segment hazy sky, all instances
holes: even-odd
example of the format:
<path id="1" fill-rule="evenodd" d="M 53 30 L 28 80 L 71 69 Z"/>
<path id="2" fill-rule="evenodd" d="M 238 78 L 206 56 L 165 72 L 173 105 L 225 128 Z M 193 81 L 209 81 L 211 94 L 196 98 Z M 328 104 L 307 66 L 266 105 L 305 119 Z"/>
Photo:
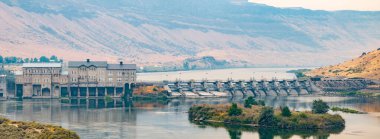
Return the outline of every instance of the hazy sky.
<path id="1" fill-rule="evenodd" d="M 351 10 L 372 11 L 380 11 L 380 0 L 248 0 L 251 2 L 259 3 L 277 7 L 300 7 L 308 9 L 319 10 Z"/>

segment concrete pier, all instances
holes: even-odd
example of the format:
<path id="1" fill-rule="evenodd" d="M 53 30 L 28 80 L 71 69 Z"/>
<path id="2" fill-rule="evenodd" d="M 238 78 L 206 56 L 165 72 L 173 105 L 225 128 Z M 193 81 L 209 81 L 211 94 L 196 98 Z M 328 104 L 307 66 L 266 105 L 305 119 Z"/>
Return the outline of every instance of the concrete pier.
<path id="1" fill-rule="evenodd" d="M 282 80 L 280 81 L 276 79 L 270 80 L 269 81 L 263 80 L 258 81 L 254 80 L 245 81 L 243 80 L 235 81 L 230 79 L 226 81 L 209 81 L 205 80 L 201 81 L 193 81 L 195 80 L 187 81 L 182 81 L 178 80 L 173 82 L 165 82 L 164 88 L 174 97 L 215 97 L 238 96 L 275 96 L 304 95 L 311 94 L 317 91 L 316 89 L 311 86 L 311 80 Z"/>

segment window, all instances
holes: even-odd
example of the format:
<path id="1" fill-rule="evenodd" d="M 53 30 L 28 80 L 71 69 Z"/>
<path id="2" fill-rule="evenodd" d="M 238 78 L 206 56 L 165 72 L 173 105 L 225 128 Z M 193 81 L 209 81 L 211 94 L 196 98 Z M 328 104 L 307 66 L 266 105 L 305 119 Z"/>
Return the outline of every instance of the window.
<path id="1" fill-rule="evenodd" d="M 122 81 L 122 78 L 118 78 L 117 81 L 120 82 Z"/>
<path id="2" fill-rule="evenodd" d="M 111 82 L 114 80 L 112 78 L 108 78 L 108 81 Z"/>
<path id="3" fill-rule="evenodd" d="M 99 78 L 100 83 L 101 82 L 104 82 L 106 80 L 103 78 Z"/>

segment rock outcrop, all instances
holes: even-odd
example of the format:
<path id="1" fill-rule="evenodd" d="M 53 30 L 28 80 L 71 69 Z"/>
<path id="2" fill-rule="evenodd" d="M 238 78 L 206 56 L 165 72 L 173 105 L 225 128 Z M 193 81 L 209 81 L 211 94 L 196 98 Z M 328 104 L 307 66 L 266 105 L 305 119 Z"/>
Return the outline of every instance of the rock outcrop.
<path id="1" fill-rule="evenodd" d="M 306 73 L 306 75 L 311 76 L 316 76 L 333 77 L 337 77 L 358 78 L 363 78 L 379 80 L 380 78 L 380 49 L 371 52 L 365 53 L 364 53 L 360 56 L 359 57 L 345 62 L 337 65 L 329 66 L 316 69 Z"/>

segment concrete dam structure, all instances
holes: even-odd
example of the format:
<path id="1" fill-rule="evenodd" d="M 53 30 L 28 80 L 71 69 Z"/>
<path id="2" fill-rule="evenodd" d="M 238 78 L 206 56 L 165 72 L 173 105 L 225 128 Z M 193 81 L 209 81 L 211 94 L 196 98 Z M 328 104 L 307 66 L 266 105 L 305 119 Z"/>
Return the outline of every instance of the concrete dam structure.
<path id="1" fill-rule="evenodd" d="M 230 79 L 226 81 L 209 81 L 205 80 L 201 81 L 193 81 L 195 80 L 187 81 L 182 81 L 178 80 L 173 82 L 164 82 L 164 87 L 169 93 L 173 97 L 212 97 L 235 96 L 288 96 L 292 95 L 294 96 L 310 94 L 321 91 L 309 80 L 277 80 L 275 79 L 267 81 L 268 80 L 258 80 L 260 81 L 252 80 L 246 81 L 242 80 L 236 81 Z"/>

